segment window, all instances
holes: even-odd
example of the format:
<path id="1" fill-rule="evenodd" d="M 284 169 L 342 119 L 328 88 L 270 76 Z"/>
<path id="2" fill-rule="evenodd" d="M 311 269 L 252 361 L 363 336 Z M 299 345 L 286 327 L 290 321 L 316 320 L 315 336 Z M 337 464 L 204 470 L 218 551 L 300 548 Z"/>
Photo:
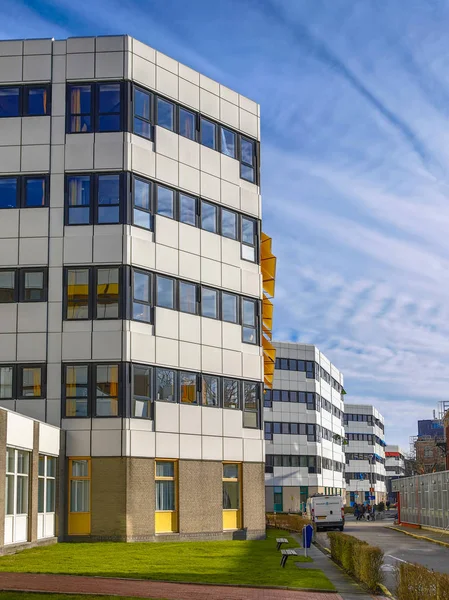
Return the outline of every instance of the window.
<path id="1" fill-rule="evenodd" d="M 246 343 L 255 344 L 257 343 L 257 312 L 256 301 L 246 299 L 242 299 L 242 341 Z"/>
<path id="2" fill-rule="evenodd" d="M 65 409 L 64 413 L 66 417 L 86 417 L 90 414 L 89 403 L 89 369 L 87 365 L 66 365 L 64 381 L 65 389 Z"/>
<path id="3" fill-rule="evenodd" d="M 120 213 L 120 175 L 116 174 L 111 175 L 98 175 L 98 189 L 97 216 L 96 223 L 101 224 L 116 224 L 121 222 Z"/>
<path id="4" fill-rule="evenodd" d="M 200 123 L 200 138 L 201 144 L 214 150 L 218 149 L 217 148 L 217 126 L 212 122 L 205 118 L 201 118 Z"/>
<path id="5" fill-rule="evenodd" d="M 158 368 L 156 371 L 156 378 L 157 400 L 172 402 L 176 402 L 175 389 L 175 371 L 167 369 L 162 369 Z"/>
<path id="6" fill-rule="evenodd" d="M 217 213 L 218 215 L 217 207 L 207 202 L 203 201 L 201 203 L 201 228 L 212 233 L 217 233 Z"/>
<path id="7" fill-rule="evenodd" d="M 272 423 L 270 422 L 265 422 L 264 425 L 264 439 L 267 440 L 272 440 L 273 438 L 272 427 Z"/>
<path id="8" fill-rule="evenodd" d="M 36 207 L 43 207 L 48 205 L 47 196 L 47 177 L 26 177 L 24 180 L 24 194 L 22 206 L 27 208 Z"/>
<path id="9" fill-rule="evenodd" d="M 257 237 L 256 228 L 256 221 L 247 217 L 242 217 L 242 238 L 241 236 L 242 244 L 242 258 L 249 261 L 254 262 L 256 261 L 256 241 Z"/>
<path id="10" fill-rule="evenodd" d="M 20 107 L 20 87 L 0 87 L 0 117 L 16 117 L 20 116 L 21 112 Z"/>
<path id="11" fill-rule="evenodd" d="M 18 197 L 18 190 L 19 190 L 17 177 L 0 177 L 0 208 L 15 208 L 19 206 Z"/>
<path id="12" fill-rule="evenodd" d="M 240 177 L 252 183 L 255 183 L 255 142 L 246 138 L 242 137 L 240 138 L 241 150 L 241 154 Z"/>
<path id="13" fill-rule="evenodd" d="M 196 114 L 192 112 L 180 107 L 179 110 L 179 134 L 191 140 L 195 140 L 196 136 L 196 128 L 197 130 L 196 121 Z"/>
<path id="14" fill-rule="evenodd" d="M 27 524 L 21 517 L 27 516 L 29 511 L 29 470 L 30 456 L 28 452 L 11 448 L 6 448 L 6 520 L 7 525 L 5 535 L 5 544 L 10 543 L 14 543 L 27 541 L 28 535 L 28 529 Z"/>
<path id="15" fill-rule="evenodd" d="M 89 458 L 74 458 L 69 460 L 69 507 L 68 534 L 90 534 L 90 516 L 91 462 Z"/>
<path id="16" fill-rule="evenodd" d="M 315 363 L 311 361 L 306 361 L 306 378 L 312 378 L 312 380 L 315 376 Z"/>
<path id="17" fill-rule="evenodd" d="M 197 314 L 197 288 L 196 284 L 186 283 L 188 282 L 179 281 L 179 311 L 193 314 Z"/>
<path id="18" fill-rule="evenodd" d="M 218 393 L 219 379 L 213 376 L 203 375 L 202 378 L 201 401 L 204 406 L 212 406 L 216 407 L 219 406 Z"/>
<path id="19" fill-rule="evenodd" d="M 180 372 L 180 399 L 181 403 L 193 404 L 197 404 L 197 377 L 195 373 Z"/>
<path id="20" fill-rule="evenodd" d="M 233 132 L 221 126 L 221 152 L 227 156 L 232 158 L 236 158 L 236 134 Z"/>
<path id="21" fill-rule="evenodd" d="M 133 225 L 149 230 L 153 229 L 152 228 L 151 199 L 151 190 L 152 186 L 151 182 L 145 181 L 136 177 L 133 177 Z"/>
<path id="22" fill-rule="evenodd" d="M 234 294 L 222 292 L 222 319 L 227 322 L 234 323 L 238 323 L 238 297 Z"/>
<path id="23" fill-rule="evenodd" d="M 174 217 L 174 191 L 161 185 L 157 185 L 157 214 L 173 219 Z"/>
<path id="24" fill-rule="evenodd" d="M 153 95 L 149 92 L 145 91 L 138 87 L 134 86 L 134 109 L 133 132 L 136 134 L 148 139 L 152 139 L 152 127 L 151 123 L 152 119 L 152 103 Z"/>
<path id="25" fill-rule="evenodd" d="M 67 176 L 67 207 L 66 211 L 67 215 L 66 224 L 71 225 L 83 225 L 91 223 L 91 176 L 87 175 Z"/>
<path id="26" fill-rule="evenodd" d="M 223 463 L 223 510 L 240 510 L 240 464 L 235 464 Z"/>
<path id="27" fill-rule="evenodd" d="M 19 366 L 19 385 L 18 396 L 21 398 L 41 398 L 45 397 L 44 382 L 45 367 L 41 365 L 37 366 L 28 365 L 26 366 Z"/>
<path id="28" fill-rule="evenodd" d="M 181 193 L 179 195 L 179 218 L 180 222 L 195 226 L 197 225 L 197 199 L 191 196 Z"/>
<path id="29" fill-rule="evenodd" d="M 11 364 L 11 366 L 0 366 L 0 399 L 10 399 L 14 398 L 14 368 Z"/>
<path id="30" fill-rule="evenodd" d="M 174 287 L 175 281 L 170 278 L 157 275 L 156 279 L 157 283 L 157 306 L 165 308 L 175 308 Z"/>
<path id="31" fill-rule="evenodd" d="M 221 234 L 225 237 L 236 240 L 238 236 L 237 231 L 237 214 L 232 211 L 222 208 L 221 213 Z"/>
<path id="32" fill-rule="evenodd" d="M 16 287 L 16 271 L 11 270 L 9 271 L 0 271 L 0 303 L 12 303 L 17 302 Z"/>
<path id="33" fill-rule="evenodd" d="M 158 97 L 157 100 L 157 125 L 174 132 L 175 126 L 175 122 L 174 118 L 175 112 L 175 108 L 174 104 L 163 99 Z"/>
<path id="34" fill-rule="evenodd" d="M 165 461 L 156 461 L 155 465 L 156 471 L 156 511 L 176 511 L 176 499 L 175 476 L 176 471 L 175 462 Z"/>
<path id="35" fill-rule="evenodd" d="M 72 175 L 66 177 L 66 225 L 111 224 L 117 224 L 123 221 L 121 211 L 123 193 L 122 188 L 122 175 L 109 173 L 111 174 L 94 174 Z"/>
<path id="36" fill-rule="evenodd" d="M 112 132 L 122 130 L 122 114 L 121 105 L 122 87 L 120 83 L 111 83 L 81 84 L 69 84 L 67 88 L 68 107 L 67 116 L 67 133 Z"/>
<path id="37" fill-rule="evenodd" d="M 151 368 L 147 366 L 132 364 L 133 382 L 132 411 L 132 417 L 137 418 L 151 418 Z"/>
<path id="38" fill-rule="evenodd" d="M 141 271 L 133 270 L 133 297 L 132 318 L 135 320 L 151 323 L 152 322 L 151 299 L 151 274 Z"/>
<path id="39" fill-rule="evenodd" d="M 32 86 L 24 88 L 24 116 L 42 116 L 50 114 L 49 89 L 48 87 L 30 87 Z"/>
<path id="40" fill-rule="evenodd" d="M 39 455 L 38 466 L 38 513 L 43 515 L 55 513 L 56 489 L 56 458 L 51 456 Z M 52 537 L 54 534 L 54 519 L 50 524 L 43 522 L 41 527 L 38 522 L 38 538 Z"/>
<path id="41" fill-rule="evenodd" d="M 211 318 L 216 319 L 218 318 L 218 291 L 210 288 L 201 287 L 201 294 L 202 316 Z"/>
<path id="42" fill-rule="evenodd" d="M 243 384 L 243 399 L 244 405 L 243 422 L 243 426 L 249 428 L 259 428 L 259 423 L 258 413 L 259 405 L 259 384 L 254 382 L 245 382 Z"/>
<path id="43" fill-rule="evenodd" d="M 20 273 L 21 277 L 21 302 L 43 302 L 47 301 L 47 294 L 46 269 L 21 269 Z"/>
<path id="44" fill-rule="evenodd" d="M 240 388 L 238 380 L 223 378 L 223 407 L 227 408 L 240 410 Z"/>
<path id="45" fill-rule="evenodd" d="M 120 290 L 119 281 L 120 271 L 118 267 L 116 268 L 97 268 L 95 272 L 97 277 L 96 288 L 96 319 L 117 319 L 120 315 Z"/>
<path id="46" fill-rule="evenodd" d="M 69 268 L 66 272 L 67 300 L 66 315 L 67 320 L 73 320 L 88 319 L 90 315 L 89 308 L 89 304 L 90 272 L 88 268 L 82 269 L 77 269 Z"/>
<path id="47" fill-rule="evenodd" d="M 69 116 L 70 118 L 68 129 L 69 133 L 88 133 L 93 131 L 93 121 L 92 117 L 93 109 L 92 94 L 91 85 L 73 85 L 68 87 L 68 93 L 70 112 Z"/>
<path id="48" fill-rule="evenodd" d="M 100 417 L 111 417 L 119 416 L 119 364 L 112 364 L 102 365 L 104 364 L 95 366 L 96 375 L 95 380 L 95 416 Z"/>

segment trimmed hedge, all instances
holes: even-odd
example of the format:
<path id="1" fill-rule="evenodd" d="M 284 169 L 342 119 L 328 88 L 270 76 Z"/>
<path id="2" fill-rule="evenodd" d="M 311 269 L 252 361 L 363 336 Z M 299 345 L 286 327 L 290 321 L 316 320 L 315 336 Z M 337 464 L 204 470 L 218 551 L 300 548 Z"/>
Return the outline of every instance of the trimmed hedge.
<path id="1" fill-rule="evenodd" d="M 365 542 L 347 534 L 334 532 L 328 532 L 328 536 L 330 543 L 331 555 L 334 561 L 341 565 L 345 570 L 373 591 L 377 590 L 383 576 L 381 569 L 383 562 L 383 553 L 380 548 L 372 546 Z"/>
<path id="2" fill-rule="evenodd" d="M 272 527 L 300 533 L 305 525 L 314 525 L 308 518 L 296 514 L 284 513 L 266 513 L 266 523 L 268 527 Z"/>
<path id="3" fill-rule="evenodd" d="M 344 509 L 344 514 L 354 514 L 354 507 L 350 506 L 345 506 Z"/>
<path id="4" fill-rule="evenodd" d="M 398 577 L 397 596 L 398 600 L 449 600 L 449 575 L 436 572 L 427 569 L 421 565 L 401 563 L 399 568 Z"/>

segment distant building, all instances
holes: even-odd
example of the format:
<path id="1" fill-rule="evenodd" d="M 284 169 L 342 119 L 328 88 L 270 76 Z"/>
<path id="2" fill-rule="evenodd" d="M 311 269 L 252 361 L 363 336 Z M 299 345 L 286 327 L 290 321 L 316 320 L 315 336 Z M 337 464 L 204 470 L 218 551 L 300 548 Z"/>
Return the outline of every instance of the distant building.
<path id="1" fill-rule="evenodd" d="M 425 420 L 418 420 L 418 437 L 424 436 L 437 437 L 441 437 L 444 435 L 444 431 L 443 426 L 440 419 L 429 419 Z"/>
<path id="2" fill-rule="evenodd" d="M 385 443 L 384 438 L 384 419 L 374 406 L 364 405 L 346 404 L 344 417 L 346 444 L 345 448 L 346 462 L 345 478 L 346 482 L 346 499 L 348 504 L 386 501 Z"/>
<path id="3" fill-rule="evenodd" d="M 296 512 L 304 509 L 308 497 L 316 493 L 344 495 L 344 484 L 343 374 L 313 345 L 273 342 L 277 356 L 275 366 L 273 389 L 265 392 L 264 401 L 264 423 L 266 462 L 265 468 L 266 506 L 267 511 L 286 512 Z"/>
<path id="4" fill-rule="evenodd" d="M 406 476 L 406 460 L 403 452 L 398 445 L 387 445 L 385 451 L 386 488 L 387 496 L 387 500 L 393 502 L 397 502 L 397 493 L 392 490 L 392 481 L 400 477 Z"/>
<path id="5" fill-rule="evenodd" d="M 444 437 L 436 437 L 424 436 L 418 438 L 415 442 L 416 470 L 421 474 L 436 472 L 445 470 L 446 466 L 446 453 L 444 449 Z"/>

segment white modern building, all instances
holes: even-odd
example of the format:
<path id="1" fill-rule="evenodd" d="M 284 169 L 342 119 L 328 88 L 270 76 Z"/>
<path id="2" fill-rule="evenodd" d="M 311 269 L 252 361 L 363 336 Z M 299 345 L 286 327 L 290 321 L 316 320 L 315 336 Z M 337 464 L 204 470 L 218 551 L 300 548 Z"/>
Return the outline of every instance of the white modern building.
<path id="1" fill-rule="evenodd" d="M 138 540 L 231 538 L 236 530 L 250 538 L 264 534 L 264 448 L 261 407 L 263 384 L 270 385 L 274 351 L 266 338 L 273 311 L 264 289 L 272 294 L 275 259 L 271 253 L 271 241 L 261 230 L 259 106 L 253 101 L 140 42 L 125 36 L 0 41 L 0 406 L 63 429 L 66 441 L 60 462 L 64 491 L 57 535 L 61 539 Z"/>
<path id="2" fill-rule="evenodd" d="M 374 406 L 354 404 L 346 404 L 344 418 L 346 443 L 345 447 L 346 469 L 346 497 L 348 505 L 378 502 L 386 500 L 385 442 L 384 437 L 384 418 Z"/>
<path id="3" fill-rule="evenodd" d="M 394 476 L 405 476 L 405 458 L 404 453 L 398 445 L 387 445 L 385 448 L 385 469 L 387 477 Z"/>
<path id="4" fill-rule="evenodd" d="M 343 375 L 315 346 L 295 343 L 273 342 L 276 352 L 276 359 L 273 389 L 265 392 L 264 401 L 264 428 L 266 453 L 265 478 L 267 511 L 286 512 L 297 512 L 304 509 L 308 497 L 316 493 L 345 495 L 344 464 L 345 460 L 343 447 L 344 433 L 343 421 L 344 403 Z"/>

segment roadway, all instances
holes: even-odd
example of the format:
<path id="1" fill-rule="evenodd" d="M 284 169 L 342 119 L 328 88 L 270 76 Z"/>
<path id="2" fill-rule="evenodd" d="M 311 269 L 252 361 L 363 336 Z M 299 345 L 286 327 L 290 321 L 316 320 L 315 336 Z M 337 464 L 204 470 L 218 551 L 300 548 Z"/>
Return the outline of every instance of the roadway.
<path id="1" fill-rule="evenodd" d="M 411 537 L 391 529 L 394 520 L 387 518 L 376 522 L 356 521 L 352 515 L 347 515 L 345 533 L 352 535 L 373 545 L 380 547 L 384 553 L 384 562 L 383 569 L 387 588 L 394 592 L 396 585 L 396 568 L 402 562 L 417 563 L 439 572 L 449 574 L 449 549 L 440 545 Z M 317 541 L 325 547 L 329 547 L 326 532 L 317 533 Z"/>

